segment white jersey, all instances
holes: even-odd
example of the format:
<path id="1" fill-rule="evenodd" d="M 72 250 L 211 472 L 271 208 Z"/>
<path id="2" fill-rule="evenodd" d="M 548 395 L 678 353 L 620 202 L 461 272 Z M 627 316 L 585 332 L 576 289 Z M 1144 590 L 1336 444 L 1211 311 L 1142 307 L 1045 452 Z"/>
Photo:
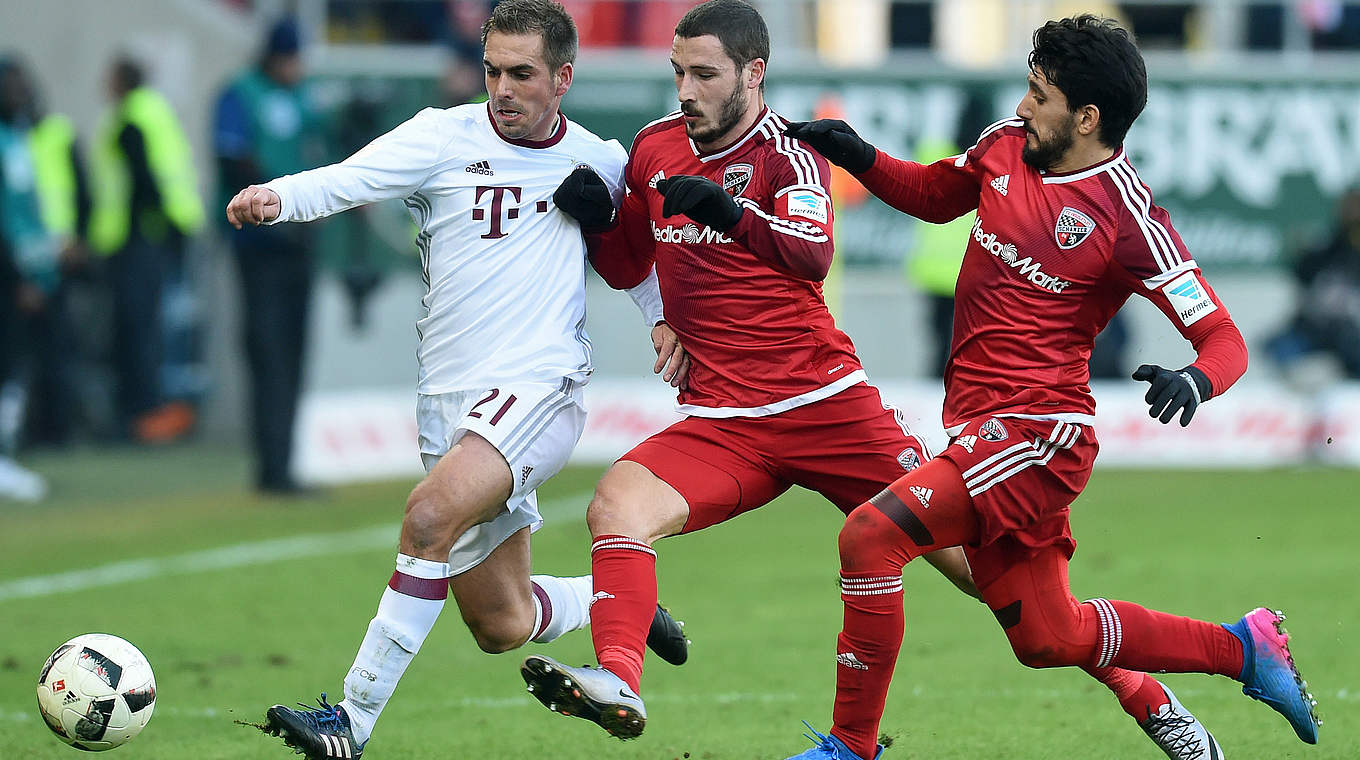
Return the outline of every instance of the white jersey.
<path id="1" fill-rule="evenodd" d="M 469 104 L 447 109 L 427 108 L 338 164 L 276 179 L 265 185 L 281 197 L 280 221 L 309 221 L 367 203 L 396 198 L 403 198 L 419 228 L 417 239 L 427 291 L 422 301 L 427 313 L 418 322 L 419 393 L 430 394 L 489 388 L 506 383 L 571 378 L 581 381 L 591 372 L 590 344 L 585 332 L 585 245 L 577 222 L 554 206 L 551 197 L 564 178 L 579 165 L 588 165 L 607 183 L 617 207 L 623 194 L 622 171 L 628 155 L 616 140 L 605 141 L 559 114 L 559 123 L 549 139 L 539 142 L 506 138 L 493 126 L 487 104 Z"/>

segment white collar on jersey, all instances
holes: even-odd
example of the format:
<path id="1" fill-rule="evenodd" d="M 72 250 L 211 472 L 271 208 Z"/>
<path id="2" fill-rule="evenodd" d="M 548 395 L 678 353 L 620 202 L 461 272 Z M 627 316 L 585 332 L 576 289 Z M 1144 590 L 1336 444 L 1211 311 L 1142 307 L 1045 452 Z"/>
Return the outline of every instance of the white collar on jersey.
<path id="1" fill-rule="evenodd" d="M 702 162 L 706 163 L 710 161 L 717 160 L 729 155 L 741 147 L 764 127 L 767 122 L 773 122 L 778 116 L 765 105 L 761 113 L 752 125 L 740 138 L 727 148 L 711 153 L 700 151 L 692 139 L 687 140 L 695 156 Z M 776 132 L 780 129 L 779 125 L 775 124 Z"/>
<path id="2" fill-rule="evenodd" d="M 1119 162 L 1124 160 L 1125 154 L 1122 145 L 1111 157 L 1089 167 L 1066 173 L 1051 173 L 1044 171 L 1040 171 L 1044 184 L 1059 184 L 1077 181 L 1105 172 Z"/>

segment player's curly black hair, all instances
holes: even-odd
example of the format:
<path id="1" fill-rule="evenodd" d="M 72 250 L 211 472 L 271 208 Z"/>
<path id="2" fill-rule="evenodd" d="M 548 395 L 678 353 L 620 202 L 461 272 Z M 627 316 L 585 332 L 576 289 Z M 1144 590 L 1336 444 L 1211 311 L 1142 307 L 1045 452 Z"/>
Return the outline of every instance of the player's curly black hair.
<path id="1" fill-rule="evenodd" d="M 770 56 L 770 45 L 768 28 L 759 12 L 750 4 L 741 0 L 710 0 L 693 8 L 682 17 L 675 29 L 675 35 L 682 38 L 690 38 L 713 35 L 721 42 L 725 53 L 735 64 L 738 70 L 758 58 L 768 63 Z"/>
<path id="2" fill-rule="evenodd" d="M 1121 145 L 1128 130 L 1145 106 L 1147 98 L 1147 77 L 1145 63 L 1130 33 L 1110 19 L 1088 14 L 1048 22 L 1033 33 L 1033 48 L 1028 60 L 1030 69 L 1040 73 L 1063 93 L 1072 112 L 1085 105 L 1093 105 L 1100 111 L 1100 138 L 1103 145 L 1113 148 Z"/>
<path id="3" fill-rule="evenodd" d="M 504 34 L 538 34 L 542 40 L 545 63 L 551 72 L 555 72 L 565 63 L 574 63 L 578 50 L 577 30 L 573 20 L 561 4 L 552 0 L 503 0 L 497 4 L 482 28 L 481 41 L 484 47 L 488 36 L 493 31 Z"/>

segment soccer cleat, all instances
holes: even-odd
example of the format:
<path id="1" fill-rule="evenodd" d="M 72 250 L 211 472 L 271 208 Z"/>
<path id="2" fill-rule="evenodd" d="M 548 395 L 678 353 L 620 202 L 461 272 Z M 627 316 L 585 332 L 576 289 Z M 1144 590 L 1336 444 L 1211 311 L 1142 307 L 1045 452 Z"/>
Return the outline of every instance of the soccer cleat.
<path id="1" fill-rule="evenodd" d="M 664 606 L 658 604 L 648 634 L 646 644 L 655 654 L 665 661 L 676 666 L 682 665 L 687 661 L 689 640 L 685 636 L 684 623 L 675 619 Z"/>
<path id="2" fill-rule="evenodd" d="M 1288 645 L 1289 637 L 1282 624 L 1285 618 L 1282 612 L 1258 608 L 1246 614 L 1236 623 L 1223 625 L 1243 643 L 1243 669 L 1239 680 L 1244 684 L 1242 693 L 1267 704 L 1286 717 L 1300 739 L 1310 745 L 1318 742 L 1318 727 L 1322 724 L 1315 712 L 1316 701 L 1307 690 L 1307 685 L 1296 668 Z"/>
<path id="3" fill-rule="evenodd" d="M 596 723 L 608 733 L 622 740 L 637 738 L 643 731 L 646 720 L 645 708 L 641 699 L 624 681 L 610 671 L 600 667 L 567 667 L 546 656 L 532 655 L 523 660 L 521 672 L 529 692 L 552 711 L 589 720 Z"/>
<path id="4" fill-rule="evenodd" d="M 1162 689 L 1170 702 L 1160 708 L 1156 714 L 1150 714 L 1147 720 L 1139 724 L 1144 731 L 1172 760 L 1223 760 L 1224 756 L 1221 748 L 1212 735 L 1178 700 L 1172 691 L 1163 684 Z"/>
<path id="5" fill-rule="evenodd" d="M 804 721 L 804 725 L 811 731 L 812 735 L 804 734 L 815 746 L 805 752 L 791 757 L 786 760 L 864 760 L 834 735 L 826 734 L 821 734 Z M 883 756 L 884 745 L 877 745 L 876 754 L 872 760 L 878 760 Z"/>
<path id="6" fill-rule="evenodd" d="M 299 703 L 300 710 L 278 705 L 271 707 L 266 714 L 267 731 L 276 736 L 281 736 L 286 745 L 294 749 L 295 753 L 304 755 L 309 760 L 359 760 L 362 755 L 362 746 L 355 741 L 348 716 L 341 706 L 328 704 L 324 691 L 318 701 L 320 709 Z"/>

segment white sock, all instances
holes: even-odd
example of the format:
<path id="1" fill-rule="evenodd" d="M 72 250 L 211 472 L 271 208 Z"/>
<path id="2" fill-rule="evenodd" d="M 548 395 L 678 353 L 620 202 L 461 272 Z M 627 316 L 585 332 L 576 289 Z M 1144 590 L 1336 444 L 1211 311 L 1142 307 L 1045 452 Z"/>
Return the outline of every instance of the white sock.
<path id="1" fill-rule="evenodd" d="M 381 596 L 376 615 L 370 623 L 353 664 L 344 679 L 344 699 L 341 703 L 350 719 L 355 740 L 361 745 L 367 741 L 380 714 L 391 697 L 400 678 L 432 628 L 446 601 L 448 564 L 397 554 L 397 572 Z M 394 585 L 404 589 L 399 592 Z"/>
<path id="2" fill-rule="evenodd" d="M 548 643 L 569 632 L 581 629 L 589 624 L 589 607 L 593 596 L 592 579 L 590 575 L 575 577 L 559 577 L 544 575 L 533 575 L 530 580 L 534 587 L 533 601 L 536 613 L 533 641 L 540 643 Z"/>

